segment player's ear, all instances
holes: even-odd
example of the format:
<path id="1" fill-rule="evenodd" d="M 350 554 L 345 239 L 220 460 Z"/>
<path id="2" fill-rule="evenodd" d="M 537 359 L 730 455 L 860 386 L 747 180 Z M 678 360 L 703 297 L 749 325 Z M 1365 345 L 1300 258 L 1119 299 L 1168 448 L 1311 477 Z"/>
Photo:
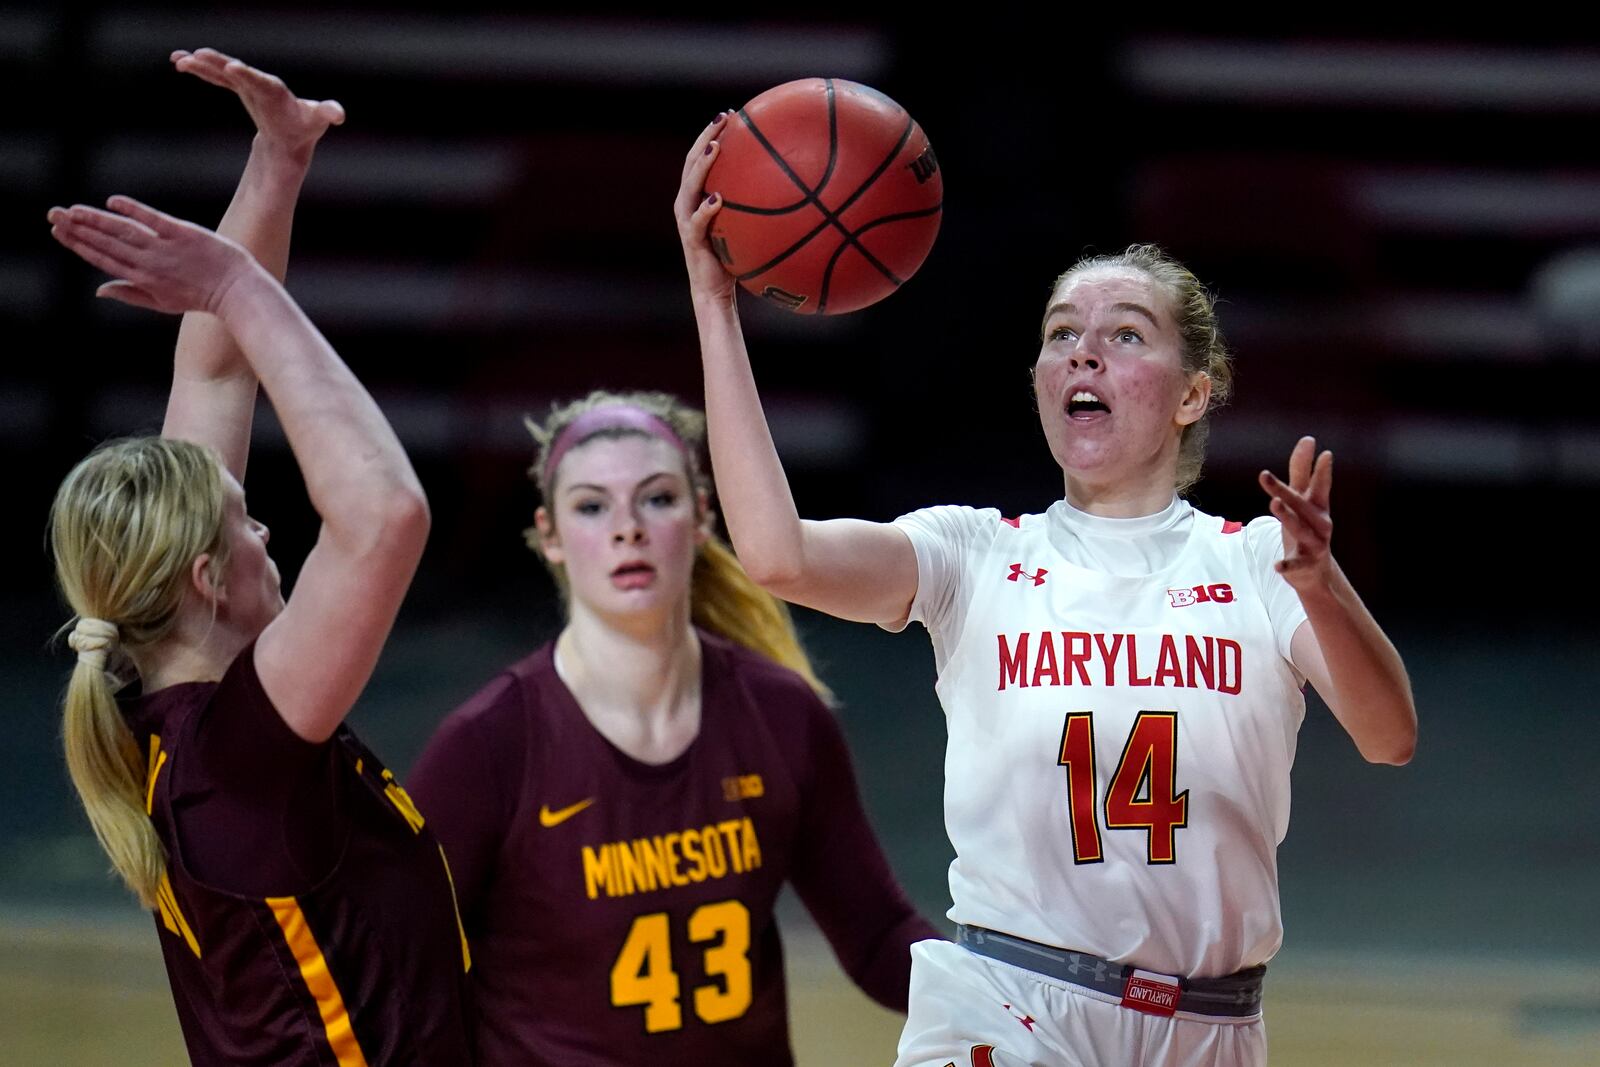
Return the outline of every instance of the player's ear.
<path id="1" fill-rule="evenodd" d="M 710 508 L 710 495 L 707 489 L 702 487 L 695 490 L 696 504 L 696 511 L 698 518 L 695 540 L 696 545 L 702 545 L 711 539 L 714 533 L 716 518 L 716 513 Z"/>
<path id="2" fill-rule="evenodd" d="M 227 604 L 227 594 L 214 557 L 208 553 L 202 553 L 192 560 L 189 579 L 191 590 L 205 603 L 223 606 Z"/>
<path id="3" fill-rule="evenodd" d="M 538 540 L 538 548 L 548 562 L 557 565 L 564 565 L 564 555 L 554 523 L 547 508 L 541 505 L 535 511 L 535 530 Z"/>
<path id="4" fill-rule="evenodd" d="M 1181 400 L 1174 420 L 1180 426 L 1188 426 L 1198 421 L 1207 411 L 1212 390 L 1212 379 L 1204 370 L 1193 372 L 1189 377 L 1188 388 Z"/>

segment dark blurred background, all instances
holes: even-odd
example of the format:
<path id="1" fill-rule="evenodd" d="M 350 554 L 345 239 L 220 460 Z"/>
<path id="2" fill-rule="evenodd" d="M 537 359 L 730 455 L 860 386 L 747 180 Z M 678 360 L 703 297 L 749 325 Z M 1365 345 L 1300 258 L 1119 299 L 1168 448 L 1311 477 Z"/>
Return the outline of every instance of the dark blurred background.
<path id="1" fill-rule="evenodd" d="M 923 270 L 883 305 L 834 320 L 803 318 L 747 302 L 746 327 L 769 414 L 803 514 L 880 518 L 943 501 L 1041 511 L 1062 489 L 1033 412 L 1028 377 L 1050 280 L 1081 254 L 1155 240 L 1215 288 L 1237 359 L 1236 400 L 1217 417 L 1199 507 L 1242 520 L 1263 512 L 1255 471 L 1283 467 L 1297 435 L 1311 432 L 1338 454 L 1335 551 L 1409 660 L 1421 714 L 1421 746 L 1409 768 L 1368 768 L 1314 700 L 1301 736 L 1292 830 L 1281 852 L 1289 947 L 1600 960 L 1600 826 L 1593 499 L 1600 484 L 1600 37 L 1560 22 L 1349 20 L 1291 32 L 1208 12 L 1203 23 L 991 5 L 889 14 L 832 4 L 737 13 L 476 5 L 187 10 L 139 3 L 0 7 L 0 462 L 11 477 L 1 658 L 10 759 L 0 792 L 0 904 L 123 906 L 72 800 L 55 746 L 55 699 L 69 660 L 45 642 L 64 618 L 41 541 L 50 495 L 69 466 L 104 437 L 159 428 L 176 321 L 91 299 L 97 276 L 48 241 L 45 207 L 122 192 L 214 226 L 246 157 L 251 126 L 230 94 L 171 72 L 168 51 L 210 44 L 280 75 L 301 95 L 339 98 L 350 116 L 321 146 L 298 215 L 288 286 L 385 407 L 433 500 L 434 537 L 393 644 L 355 721 L 392 763 L 407 767 L 441 714 L 560 624 L 549 583 L 519 536 L 533 509 L 523 414 L 596 386 L 700 391 L 696 343 L 670 208 L 685 150 L 711 115 L 781 81 L 825 73 L 878 86 L 913 112 L 937 149 L 945 184 L 944 228 Z M 917 900 L 936 915 L 947 906 L 939 799 L 943 734 L 926 641 L 802 615 L 801 623 L 837 689 L 875 819 Z M 247 489 L 289 580 L 317 528 L 281 435 L 262 417 Z M 1600 1026 L 1600 990 L 1577 1007 L 1578 1027 Z"/>

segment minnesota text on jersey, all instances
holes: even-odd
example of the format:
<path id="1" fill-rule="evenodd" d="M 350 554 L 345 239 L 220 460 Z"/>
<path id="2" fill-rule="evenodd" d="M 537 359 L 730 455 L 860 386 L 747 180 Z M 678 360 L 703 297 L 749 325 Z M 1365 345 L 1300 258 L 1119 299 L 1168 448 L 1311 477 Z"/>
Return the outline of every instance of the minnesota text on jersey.
<path id="1" fill-rule="evenodd" d="M 748 817 L 657 835 L 582 847 L 582 867 L 588 899 L 595 899 L 603 891 L 607 897 L 624 896 L 739 874 L 761 867 L 761 851 L 754 824 Z"/>

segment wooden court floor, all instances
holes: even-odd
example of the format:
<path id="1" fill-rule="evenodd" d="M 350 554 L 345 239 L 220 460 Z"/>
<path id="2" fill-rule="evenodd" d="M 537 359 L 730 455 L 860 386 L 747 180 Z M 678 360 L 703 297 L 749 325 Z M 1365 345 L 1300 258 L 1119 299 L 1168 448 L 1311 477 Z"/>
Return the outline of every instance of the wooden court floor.
<path id="1" fill-rule="evenodd" d="M 1272 1064 L 1293 1067 L 1508 1067 L 1593 1067 L 1600 1064 L 1600 960 L 1592 964 L 1478 959 L 1409 959 L 1285 954 L 1270 970 L 1266 992 Z M 152 1067 L 186 1063 L 151 926 L 139 918 L 90 920 L 33 915 L 20 919 L 0 919 L 0 1065 L 23 1067 Z M 891 1064 L 900 1018 L 872 1004 L 843 978 L 816 932 L 790 924 L 787 939 L 795 1052 L 801 1065 Z"/>

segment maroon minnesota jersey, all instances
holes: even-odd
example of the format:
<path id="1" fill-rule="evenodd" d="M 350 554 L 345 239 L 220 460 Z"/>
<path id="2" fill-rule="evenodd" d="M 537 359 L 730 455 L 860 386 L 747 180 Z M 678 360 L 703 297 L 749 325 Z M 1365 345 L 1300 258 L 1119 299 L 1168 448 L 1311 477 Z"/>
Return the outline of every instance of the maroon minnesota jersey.
<path id="1" fill-rule="evenodd" d="M 179 684 L 124 703 L 123 710 L 142 753 L 148 754 L 147 810 L 167 851 L 168 872 L 159 889 L 156 925 L 187 1047 L 193 1064 L 328 1067 L 470 1063 L 468 956 L 442 851 L 406 794 L 379 761 L 344 726 L 327 742 L 315 745 L 292 734 L 260 686 L 251 645 L 236 659 L 220 682 Z"/>
<path id="2" fill-rule="evenodd" d="M 473 951 L 477 1057 L 481 1065 L 782 1065 L 791 1063 L 781 943 L 772 908 L 785 880 L 794 884 L 852 978 L 880 1003 L 904 1011 L 912 942 L 939 936 L 912 908 L 890 873 L 861 806 L 842 736 L 833 717 L 798 675 L 703 631 L 701 729 L 684 754 L 664 765 L 643 764 L 618 750 L 593 728 L 553 668 L 553 646 L 546 646 L 499 676 L 445 721 L 411 776 L 411 785 L 449 854 Z"/>

